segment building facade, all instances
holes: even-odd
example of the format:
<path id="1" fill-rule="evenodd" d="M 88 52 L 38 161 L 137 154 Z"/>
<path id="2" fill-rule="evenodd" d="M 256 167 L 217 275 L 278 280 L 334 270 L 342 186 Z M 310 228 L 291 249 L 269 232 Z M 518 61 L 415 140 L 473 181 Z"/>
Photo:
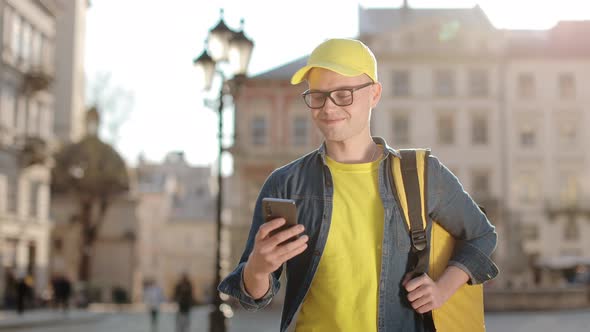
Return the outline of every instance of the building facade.
<path id="1" fill-rule="evenodd" d="M 212 179 L 209 167 L 194 167 L 187 163 L 182 152 L 173 152 L 168 155 L 163 163 L 154 163 L 140 160 L 135 171 L 138 181 L 138 213 L 140 221 L 138 237 L 138 249 L 141 254 L 138 261 L 140 280 L 154 279 L 163 289 L 168 300 L 172 300 L 174 286 L 185 272 L 193 283 L 194 297 L 200 303 L 210 301 L 215 268 L 215 250 L 216 246 L 214 217 L 215 207 L 210 183 Z"/>
<path id="2" fill-rule="evenodd" d="M 55 62 L 56 71 L 59 79 L 51 86 L 55 97 L 53 127 L 57 144 L 75 142 L 81 139 L 84 134 L 85 112 L 85 80 L 84 63 L 85 59 L 86 11 L 89 6 L 89 0 L 68 0 L 61 3 L 58 19 L 56 23 L 57 32 L 55 40 L 55 57 L 60 60 Z"/>
<path id="3" fill-rule="evenodd" d="M 590 119 L 589 96 L 585 93 L 590 87 L 590 43 L 581 36 L 590 31 L 590 21 L 560 22 L 553 28 L 545 31 L 506 31 L 507 46 L 505 70 L 506 108 L 505 137 L 507 141 L 507 167 L 510 184 L 505 196 L 509 210 L 517 212 L 513 222 L 523 239 L 523 248 L 530 262 L 534 262 L 533 279 L 542 285 L 563 282 L 563 271 L 569 279 L 575 265 L 590 264 L 590 247 L 587 240 L 590 236 L 590 177 L 587 171 L 590 167 L 590 150 L 586 144 L 590 139 Z"/>
<path id="4" fill-rule="evenodd" d="M 83 125 L 82 119 L 71 120 L 68 126 L 59 125 L 63 114 L 83 113 L 80 103 L 62 104 L 63 100 L 83 100 L 83 56 L 80 52 L 83 48 L 85 11 L 88 5 L 87 1 L 80 0 L 70 1 L 18 1 L 6 0 L 0 2 L 1 21 L 0 28 L 1 43 L 0 82 L 0 288 L 0 297 L 11 304 L 11 281 L 16 277 L 27 275 L 32 277 L 37 297 L 46 297 L 49 276 L 51 216 L 50 211 L 50 163 L 48 157 L 59 142 L 56 137 L 73 137 L 73 124 L 79 128 Z M 71 76 L 77 76 L 77 80 L 71 81 Z"/>
<path id="5" fill-rule="evenodd" d="M 50 219 L 49 206 L 50 167 L 47 158 L 53 135 L 53 123 L 55 99 L 49 85 L 56 80 L 55 45 L 60 4 L 56 1 L 6 1 L 0 1 L 1 20 L 0 33 L 2 40 L 0 48 L 0 200 L 0 295 L 6 304 L 10 305 L 12 298 L 12 283 L 15 277 L 32 276 L 37 296 L 42 296 L 47 284 L 48 272 Z"/>
<path id="6" fill-rule="evenodd" d="M 503 272 L 495 282 L 499 286 L 555 285 L 564 281 L 563 275 L 578 265 L 590 263 L 590 248 L 584 239 L 590 238 L 590 180 L 587 173 L 590 151 L 583 143 L 589 140 L 590 119 L 586 92 L 590 83 L 590 44 L 581 38 L 590 28 L 590 22 L 561 22 L 552 29 L 541 31 L 496 30 L 479 6 L 466 9 L 414 9 L 406 6 L 399 8 L 359 9 L 359 37 L 373 50 L 378 61 L 379 80 L 384 86 L 381 102 L 372 112 L 372 134 L 384 137 L 394 148 L 429 147 L 458 178 L 477 202 L 485 207 L 499 234 L 498 248 L 494 255 Z M 232 150 L 235 164 L 233 180 L 239 193 L 232 219 L 232 263 L 236 263 L 244 247 L 256 198 L 262 184 L 271 171 L 319 146 L 321 140 L 299 95 L 306 87 L 289 85 L 290 76 L 306 62 L 306 56 L 249 79 L 236 101 L 235 130 L 237 138 Z"/>
<path id="7" fill-rule="evenodd" d="M 113 291 L 118 289 L 123 291 L 128 301 L 140 297 L 139 288 L 139 277 L 138 232 L 139 222 L 137 193 L 133 188 L 129 192 L 115 198 L 109 206 L 106 214 L 98 230 L 98 234 L 91 248 L 90 279 L 88 284 L 82 285 L 79 281 L 79 269 L 81 258 L 80 252 L 82 247 L 80 232 L 80 222 L 75 222 L 79 212 L 79 206 L 75 197 L 67 195 L 52 195 L 51 211 L 54 224 L 51 232 L 50 255 L 50 270 L 52 275 L 64 275 L 73 282 L 76 290 L 73 302 L 84 305 L 87 300 L 95 302 L 113 302 L 115 297 Z M 84 287 L 84 298 L 80 287 Z"/>

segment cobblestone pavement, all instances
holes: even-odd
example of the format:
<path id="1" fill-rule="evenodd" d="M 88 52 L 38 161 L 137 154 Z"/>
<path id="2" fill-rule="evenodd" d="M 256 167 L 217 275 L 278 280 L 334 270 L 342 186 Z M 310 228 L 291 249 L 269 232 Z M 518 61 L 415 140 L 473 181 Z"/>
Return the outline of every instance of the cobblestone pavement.
<path id="1" fill-rule="evenodd" d="M 541 312 L 493 313 L 486 313 L 487 332 L 551 332 L 555 331 L 562 332 L 585 332 L 590 331 L 590 309 L 584 310 Z M 150 331 L 148 314 L 139 312 L 109 313 L 99 320 L 79 324 L 73 323 L 48 327 L 23 328 L 1 331 L 24 332 L 109 332 L 113 331 L 128 332 L 143 332 Z M 239 310 L 235 312 L 235 316 L 231 320 L 229 332 L 263 332 L 278 331 L 280 311 L 275 309 L 255 313 Z M 191 313 L 191 332 L 203 332 L 208 331 L 207 314 L 207 308 L 198 308 Z M 174 332 L 174 314 L 170 312 L 163 312 L 161 316 L 157 332 Z"/>

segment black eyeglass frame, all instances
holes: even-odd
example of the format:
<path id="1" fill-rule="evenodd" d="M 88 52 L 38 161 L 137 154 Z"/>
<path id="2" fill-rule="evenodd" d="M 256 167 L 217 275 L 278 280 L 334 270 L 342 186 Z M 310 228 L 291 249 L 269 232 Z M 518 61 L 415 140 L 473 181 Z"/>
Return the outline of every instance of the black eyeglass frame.
<path id="1" fill-rule="evenodd" d="M 360 85 L 348 88 L 340 88 L 324 92 L 322 91 L 313 91 L 307 90 L 302 93 L 302 97 L 306 105 L 311 109 L 320 109 L 324 107 L 327 99 L 329 98 L 335 105 L 340 106 L 348 106 L 354 104 L 354 92 L 369 86 L 370 86 L 376 83 L 371 81 Z M 332 99 L 332 93 L 339 91 L 349 91 L 351 95 L 350 103 L 342 104 L 337 103 L 333 97 Z M 323 94 L 323 102 L 321 106 L 313 107 L 308 104 L 306 97 L 311 94 Z"/>

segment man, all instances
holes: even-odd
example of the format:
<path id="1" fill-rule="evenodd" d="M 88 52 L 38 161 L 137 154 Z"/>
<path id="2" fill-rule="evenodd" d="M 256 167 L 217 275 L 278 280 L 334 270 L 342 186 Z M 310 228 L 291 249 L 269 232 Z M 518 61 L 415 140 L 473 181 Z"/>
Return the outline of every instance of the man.
<path id="1" fill-rule="evenodd" d="M 55 302 L 56 308 L 61 308 L 64 313 L 67 313 L 69 308 L 69 301 L 71 294 L 71 283 L 65 275 L 61 274 L 56 276 L 53 280 L 53 289 L 55 298 Z"/>
<path id="2" fill-rule="evenodd" d="M 33 287 L 32 289 L 33 282 L 31 277 L 23 272 L 21 272 L 17 281 L 16 286 L 16 300 L 17 304 L 16 308 L 18 315 L 23 315 L 27 306 L 29 302 L 33 297 Z"/>
<path id="3" fill-rule="evenodd" d="M 190 312 L 192 307 L 194 303 L 192 282 L 189 279 L 187 274 L 183 273 L 180 279 L 176 285 L 174 291 L 174 299 L 178 306 L 178 310 L 176 320 L 176 332 L 185 332 L 189 331 L 190 327 Z"/>
<path id="4" fill-rule="evenodd" d="M 144 301 L 150 313 L 151 331 L 158 331 L 158 323 L 160 308 L 165 299 L 164 295 L 162 290 L 155 280 L 151 279 L 147 279 L 143 295 Z"/>
<path id="5" fill-rule="evenodd" d="M 427 329 L 415 313 L 425 313 L 439 307 L 464 283 L 481 283 L 495 277 L 499 271 L 489 257 L 495 247 L 497 237 L 494 228 L 462 187 L 455 176 L 434 157 L 429 157 L 427 194 L 429 217 L 438 221 L 463 243 L 456 251 L 443 275 L 435 281 L 425 274 L 410 280 L 406 267 L 410 248 L 410 237 L 387 179 L 391 174 L 392 158 L 400 158 L 399 152 L 389 147 L 383 139 L 371 136 L 369 124 L 372 110 L 380 100 L 383 86 L 378 82 L 376 61 L 372 52 L 360 41 L 348 39 L 330 39 L 319 45 L 311 54 L 307 64 L 293 75 L 291 82 L 297 84 L 305 80 L 310 88 L 303 95 L 314 122 L 324 136 L 324 144 L 317 150 L 273 172 L 263 186 L 257 201 L 248 241 L 239 265 L 219 284 L 219 290 L 236 298 L 248 309 L 257 310 L 267 305 L 279 289 L 279 277 L 285 262 L 287 269 L 287 288 L 280 329 L 284 331 L 423 331 Z M 298 224 L 271 237 L 269 233 L 285 223 L 281 218 L 264 223 L 260 201 L 265 197 L 288 198 L 296 200 L 298 211 Z M 281 243 L 295 235 L 300 235 L 296 241 Z"/>

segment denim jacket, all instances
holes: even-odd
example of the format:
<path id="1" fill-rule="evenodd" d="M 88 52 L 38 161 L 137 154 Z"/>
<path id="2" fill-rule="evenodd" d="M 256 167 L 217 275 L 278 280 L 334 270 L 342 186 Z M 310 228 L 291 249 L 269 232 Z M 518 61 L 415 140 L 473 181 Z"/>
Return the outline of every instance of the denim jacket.
<path id="1" fill-rule="evenodd" d="M 246 247 L 238 265 L 218 286 L 219 291 L 236 298 L 248 310 L 255 311 L 268 305 L 280 288 L 279 278 L 285 265 L 287 274 L 286 295 L 282 312 L 280 331 L 293 330 L 300 307 L 310 287 L 325 246 L 331 222 L 334 192 L 331 174 L 325 160 L 325 144 L 318 149 L 272 172 L 263 185 L 256 203 L 253 219 Z M 469 284 L 482 283 L 495 277 L 499 271 L 490 256 L 496 246 L 497 236 L 494 228 L 453 174 L 433 155 L 428 160 L 427 203 L 429 219 L 437 221 L 459 241 L 449 264 L 459 267 L 469 275 Z M 415 319 L 414 310 L 407 304 L 405 289 L 400 285 L 404 276 L 411 242 L 405 223 L 401 216 L 401 210 L 390 187 L 391 167 L 392 158 L 401 158 L 399 152 L 388 146 L 382 138 L 374 137 L 374 141 L 384 147 L 384 155 L 379 167 L 379 191 L 384 207 L 384 215 L 382 253 L 378 299 L 378 331 L 423 331 L 423 326 Z M 270 275 L 270 289 L 261 299 L 253 300 L 244 289 L 242 275 L 245 264 L 253 248 L 255 235 L 264 221 L 261 209 L 261 202 L 263 197 L 286 198 L 295 200 L 298 211 L 298 223 L 305 226 L 304 233 L 309 236 L 308 247 L 303 253 L 291 259 Z M 426 230 L 430 239 L 431 226 Z"/>

